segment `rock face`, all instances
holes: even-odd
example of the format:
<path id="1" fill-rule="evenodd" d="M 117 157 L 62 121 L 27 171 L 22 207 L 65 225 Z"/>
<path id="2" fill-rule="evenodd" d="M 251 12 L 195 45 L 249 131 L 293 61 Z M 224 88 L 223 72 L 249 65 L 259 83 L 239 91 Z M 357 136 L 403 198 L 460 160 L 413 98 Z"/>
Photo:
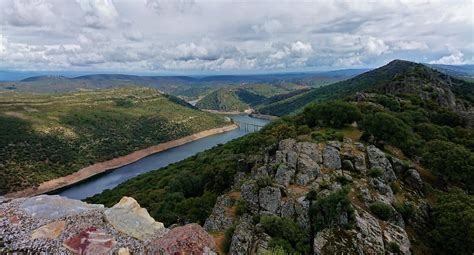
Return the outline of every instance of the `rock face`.
<path id="1" fill-rule="evenodd" d="M 117 242 L 113 238 L 113 237 L 99 230 L 94 227 L 90 227 L 82 231 L 75 236 L 65 241 L 63 245 L 72 252 L 76 254 L 107 254 Z"/>
<path id="2" fill-rule="evenodd" d="M 336 170 L 336 169 L 340 169 L 342 165 L 339 153 L 339 151 L 336 147 L 328 145 L 324 150 L 323 157 L 324 166 L 329 169 Z"/>
<path id="3" fill-rule="evenodd" d="M 189 224 L 184 226 L 171 229 L 167 234 L 160 238 L 151 242 L 146 248 L 146 254 L 195 254 L 216 254 L 216 246 L 214 240 L 202 227 L 197 224 Z"/>
<path id="4" fill-rule="evenodd" d="M 229 254 L 234 255 L 249 254 L 252 246 L 253 235 L 249 233 L 255 233 L 255 229 L 252 223 L 252 217 L 247 214 L 241 217 L 232 237 L 231 243 L 229 251 Z"/>
<path id="5" fill-rule="evenodd" d="M 41 196 L 32 197 L 27 199 L 20 205 L 19 209 L 31 216 L 37 217 L 45 219 L 54 220 L 65 216 L 69 216 L 78 214 L 83 213 L 90 210 L 99 209 L 104 209 L 103 205 L 96 205 L 88 204 L 78 200 L 70 199 L 58 196 L 59 195 L 48 196 L 50 195 L 39 195 Z"/>
<path id="6" fill-rule="evenodd" d="M 56 221 L 51 223 L 50 223 L 43 226 L 33 231 L 32 236 L 31 234 L 31 239 L 39 239 L 43 238 L 50 239 L 54 239 L 58 237 L 63 231 L 66 225 L 66 221 Z"/>
<path id="7" fill-rule="evenodd" d="M 157 222 L 150 216 L 145 208 L 140 207 L 140 206 L 135 199 L 128 197 L 123 197 L 120 202 L 116 204 L 111 208 L 105 210 L 105 214 L 107 219 L 109 223 L 115 227 L 116 229 L 136 238 L 142 240 L 148 239 L 149 238 L 158 231 L 164 229 L 163 223 Z"/>
<path id="8" fill-rule="evenodd" d="M 284 163 L 279 165 L 275 175 L 275 182 L 286 187 L 289 186 L 290 182 L 293 180 L 295 173 L 295 169 L 292 169 L 290 168 L 285 164 Z"/>
<path id="9" fill-rule="evenodd" d="M 377 167 L 382 169 L 383 171 L 383 177 L 386 182 L 391 182 L 396 180 L 397 178 L 390 162 L 385 155 L 381 150 L 372 145 L 371 145 L 367 147 L 367 153 L 369 160 L 369 162 L 372 168 Z"/>
<path id="10" fill-rule="evenodd" d="M 281 192 L 279 188 L 267 186 L 259 190 L 259 203 L 262 210 L 272 213 L 276 213 L 280 206 L 281 202 Z"/>
<path id="11" fill-rule="evenodd" d="M 215 204 L 212 212 L 208 219 L 205 221 L 204 228 L 207 231 L 221 231 L 226 229 L 233 223 L 232 217 L 226 214 L 225 208 L 230 207 L 233 205 L 232 199 L 225 195 L 223 195 L 218 197 Z"/>
<path id="12" fill-rule="evenodd" d="M 413 169 L 409 169 L 406 173 L 405 178 L 405 182 L 412 188 L 416 190 L 421 190 L 423 187 L 423 182 L 417 170 Z"/>

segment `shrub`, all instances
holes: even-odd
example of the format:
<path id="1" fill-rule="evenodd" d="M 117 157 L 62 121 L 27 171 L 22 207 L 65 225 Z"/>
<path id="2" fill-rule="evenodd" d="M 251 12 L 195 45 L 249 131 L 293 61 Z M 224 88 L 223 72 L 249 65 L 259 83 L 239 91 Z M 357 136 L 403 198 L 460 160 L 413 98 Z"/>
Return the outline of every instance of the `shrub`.
<path id="1" fill-rule="evenodd" d="M 310 217 L 312 218 L 315 231 L 318 231 L 328 227 L 341 225 L 339 226 L 350 227 L 355 220 L 354 211 L 350 201 L 347 196 L 348 191 L 347 189 L 343 189 L 336 192 L 331 193 L 328 197 L 320 198 L 314 201 L 310 209 Z M 347 218 L 347 222 L 341 222 L 341 216 L 346 214 Z"/>
<path id="2" fill-rule="evenodd" d="M 325 129 L 327 130 L 319 131 L 318 131 L 311 133 L 311 137 L 314 141 L 319 142 L 327 141 L 331 140 L 335 140 L 342 141 L 344 137 L 344 135 L 340 132 L 335 131 L 337 130 L 331 129 Z"/>
<path id="3" fill-rule="evenodd" d="M 309 106 L 304 109 L 303 114 L 305 122 L 309 127 L 320 126 L 329 126 L 339 128 L 344 127 L 345 125 L 353 123 L 354 121 L 358 121 L 362 118 L 362 114 L 356 105 L 350 103 L 339 101 L 330 101 L 325 103 L 313 104 Z"/>
<path id="4" fill-rule="evenodd" d="M 387 221 L 388 220 L 392 217 L 393 213 L 393 212 L 392 208 L 388 205 L 382 202 L 378 201 L 374 202 L 369 206 L 370 211 L 378 217 L 379 219 Z"/>
<path id="5" fill-rule="evenodd" d="M 223 247 L 224 252 L 227 253 L 229 252 L 232 239 L 232 237 L 235 231 L 235 229 L 236 227 L 235 224 L 231 225 L 230 225 L 225 232 L 224 236 Z"/>
<path id="6" fill-rule="evenodd" d="M 402 202 L 404 203 L 396 203 L 394 206 L 395 210 L 402 215 L 403 219 L 407 221 L 412 218 L 415 212 L 415 209 L 412 203 L 406 202 Z"/>
<path id="7" fill-rule="evenodd" d="M 399 245 L 395 242 L 392 241 L 388 243 L 387 247 L 387 251 L 391 252 L 389 253 L 394 253 L 399 254 L 401 252 L 400 249 Z"/>
<path id="8" fill-rule="evenodd" d="M 474 154 L 462 146 L 449 142 L 436 140 L 427 143 L 424 148 L 424 152 L 422 158 L 422 163 L 436 174 L 450 181 L 463 181 L 468 185 L 468 189 L 473 190 L 474 172 Z"/>
<path id="9" fill-rule="evenodd" d="M 240 216 L 247 212 L 248 210 L 246 203 L 244 200 L 238 200 L 236 203 L 236 215 L 239 216 Z"/>
<path id="10" fill-rule="evenodd" d="M 261 177 L 256 180 L 258 187 L 262 188 L 265 187 L 272 185 L 273 182 L 271 177 L 267 176 L 263 176 Z"/>
<path id="11" fill-rule="evenodd" d="M 458 189 L 439 194 L 437 203 L 433 209 L 433 223 L 430 225 L 434 228 L 429 233 L 434 248 L 439 249 L 446 252 L 446 254 L 471 254 L 474 249 L 474 196 L 469 195 Z"/>
<path id="12" fill-rule="evenodd" d="M 368 173 L 370 177 L 376 178 L 381 177 L 383 174 L 383 169 L 379 167 L 372 167 L 369 171 Z"/>
<path id="13" fill-rule="evenodd" d="M 277 216 L 262 216 L 260 221 L 266 233 L 272 237 L 272 241 L 270 243 L 270 247 L 280 247 L 284 249 L 288 254 L 307 254 L 310 249 L 309 241 L 309 237 L 308 233 L 296 223 L 293 220 L 285 218 L 281 218 Z"/>

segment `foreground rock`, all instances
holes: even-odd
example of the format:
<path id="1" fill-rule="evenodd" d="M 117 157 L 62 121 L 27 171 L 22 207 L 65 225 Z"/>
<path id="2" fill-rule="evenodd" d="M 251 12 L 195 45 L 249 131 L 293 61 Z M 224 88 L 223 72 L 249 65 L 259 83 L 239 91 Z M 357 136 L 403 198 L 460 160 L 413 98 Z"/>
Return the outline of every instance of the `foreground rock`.
<path id="1" fill-rule="evenodd" d="M 89 227 L 91 228 L 86 229 L 73 237 L 69 239 L 64 242 L 64 246 L 71 251 L 76 254 L 107 254 L 112 248 L 116 243 L 112 236 L 105 233 L 99 230 L 94 227 Z"/>
<path id="2" fill-rule="evenodd" d="M 53 239 L 57 238 L 62 232 L 64 230 L 66 223 L 65 221 L 56 221 L 51 223 L 50 223 L 39 228 L 33 231 L 32 236 L 31 234 L 31 239 L 41 239 L 39 238 Z"/>
<path id="3" fill-rule="evenodd" d="M 216 254 L 216 246 L 213 238 L 207 234 L 203 228 L 197 224 L 189 224 L 184 226 L 174 228 L 168 232 L 165 236 L 151 242 L 149 246 L 147 246 L 146 251 L 147 254 Z"/>
<path id="4" fill-rule="evenodd" d="M 148 213 L 146 209 L 141 207 L 140 206 L 135 199 L 128 197 L 123 197 L 120 202 L 116 204 L 111 208 L 105 210 L 105 214 L 108 221 L 115 228 L 120 231 L 126 234 L 141 240 L 146 240 L 153 236 L 156 232 L 164 229 L 163 223 L 155 221 Z"/>

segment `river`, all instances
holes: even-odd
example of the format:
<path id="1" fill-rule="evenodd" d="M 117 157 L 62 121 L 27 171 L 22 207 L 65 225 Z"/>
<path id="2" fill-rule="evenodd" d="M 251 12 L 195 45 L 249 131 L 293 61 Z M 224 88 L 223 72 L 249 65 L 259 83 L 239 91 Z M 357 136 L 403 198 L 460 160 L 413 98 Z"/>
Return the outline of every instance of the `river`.
<path id="1" fill-rule="evenodd" d="M 247 131 L 243 129 L 235 129 L 228 132 L 207 137 L 164 151 L 148 156 L 133 163 L 99 175 L 79 183 L 67 187 L 53 193 L 70 198 L 79 199 L 83 199 L 94 195 L 100 193 L 104 190 L 113 188 L 125 181 L 147 172 L 161 168 L 173 163 L 177 162 L 194 155 L 197 153 L 211 148 L 218 144 L 222 144 L 245 135 L 254 130 Z M 233 115 L 229 117 L 237 121 L 254 124 L 262 126 L 270 121 L 250 117 L 246 115 Z"/>

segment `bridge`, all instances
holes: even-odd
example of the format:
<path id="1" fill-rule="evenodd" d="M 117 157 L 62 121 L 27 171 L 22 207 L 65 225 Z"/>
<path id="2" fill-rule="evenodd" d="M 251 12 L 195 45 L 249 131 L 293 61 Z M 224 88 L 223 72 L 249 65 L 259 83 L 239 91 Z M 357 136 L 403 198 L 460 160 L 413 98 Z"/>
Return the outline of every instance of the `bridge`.
<path id="1" fill-rule="evenodd" d="M 235 122 L 239 127 L 240 130 L 243 130 L 247 132 L 254 132 L 259 131 L 262 127 L 263 129 L 263 125 L 260 125 L 238 121 L 234 120 L 234 124 Z"/>

